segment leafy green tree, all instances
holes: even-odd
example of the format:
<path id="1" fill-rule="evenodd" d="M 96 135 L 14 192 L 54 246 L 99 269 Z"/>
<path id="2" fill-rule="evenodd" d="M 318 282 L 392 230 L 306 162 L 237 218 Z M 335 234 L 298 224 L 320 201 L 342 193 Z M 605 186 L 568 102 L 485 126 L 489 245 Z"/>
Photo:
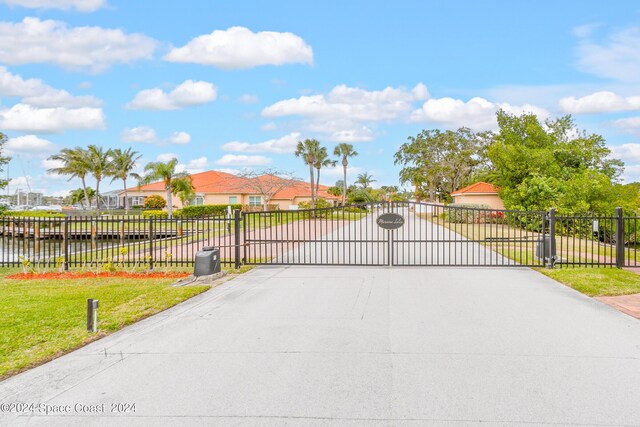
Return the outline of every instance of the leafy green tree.
<path id="1" fill-rule="evenodd" d="M 186 177 L 189 175 L 183 172 L 177 172 L 176 167 L 179 161 L 175 158 L 165 163 L 161 162 L 150 162 L 144 167 L 145 175 L 140 180 L 141 185 L 147 184 L 156 181 L 162 181 L 166 192 L 166 199 L 168 211 L 168 217 L 172 218 L 173 214 L 172 203 L 172 197 L 174 188 L 172 182 L 176 179 Z"/>
<path id="2" fill-rule="evenodd" d="M 314 139 L 306 139 L 303 141 L 299 141 L 294 153 L 296 157 L 302 158 L 305 164 L 309 166 L 311 201 L 311 209 L 315 209 L 315 201 L 314 168 L 316 163 L 316 159 L 320 150 L 320 142 Z"/>
<path id="3" fill-rule="evenodd" d="M 500 130 L 486 150 L 493 167 L 489 174 L 490 180 L 500 188 L 500 194 L 507 208 L 529 210 L 545 210 L 556 206 L 560 212 L 581 213 L 593 212 L 600 213 L 610 212 L 617 205 L 623 205 L 637 210 L 637 196 L 630 200 L 618 182 L 623 166 L 620 160 L 610 158 L 610 152 L 602 136 L 577 130 L 571 116 L 550 119 L 543 123 L 533 114 L 514 115 L 500 110 L 497 117 Z"/>
<path id="4" fill-rule="evenodd" d="M 356 180 L 356 184 L 359 184 L 363 190 L 364 190 L 368 189 L 373 182 L 377 182 L 372 178 L 374 177 L 366 172 L 358 175 Z"/>
<path id="5" fill-rule="evenodd" d="M 344 205 L 346 201 L 347 193 L 347 176 L 348 158 L 357 156 L 359 154 L 354 150 L 353 145 L 345 143 L 339 143 L 334 149 L 333 155 L 341 157 L 341 163 L 343 167 L 342 200 L 342 204 Z"/>
<path id="6" fill-rule="evenodd" d="M 10 157 L 6 157 L 2 156 L 2 154 L 3 148 L 7 141 L 7 139 L 6 135 L 0 132 L 0 175 L 3 171 L 3 167 L 11 160 Z M 0 178 L 0 190 L 4 189 L 7 186 L 9 182 L 7 179 L 4 179 Z"/>
<path id="7" fill-rule="evenodd" d="M 337 162 L 334 160 L 329 159 L 329 156 L 326 147 L 320 147 L 316 155 L 315 159 L 314 166 L 317 172 L 317 177 L 316 181 L 315 194 L 316 199 L 318 198 L 320 181 L 321 168 L 331 167 L 335 166 Z"/>
<path id="8" fill-rule="evenodd" d="M 172 189 L 172 193 L 178 196 L 181 201 L 183 206 L 188 206 L 189 201 L 193 199 L 196 195 L 195 189 L 193 185 L 192 180 L 190 176 L 186 176 L 184 177 L 180 177 L 172 180 L 171 185 Z"/>
<path id="9" fill-rule="evenodd" d="M 86 178 L 90 173 L 90 165 L 88 159 L 88 155 L 87 151 L 80 147 L 74 148 L 64 148 L 58 153 L 49 157 L 49 160 L 55 160 L 61 163 L 61 166 L 48 169 L 48 172 L 63 175 L 68 175 L 70 180 L 74 178 L 79 178 L 81 181 L 84 194 L 84 200 L 88 201 L 90 200 L 86 182 Z"/>
<path id="10" fill-rule="evenodd" d="M 85 188 L 79 188 L 75 190 L 70 191 L 69 198 L 69 203 L 73 205 L 77 204 L 81 205 L 82 209 L 90 209 L 90 202 L 91 198 L 95 197 L 95 191 L 90 187 L 86 187 L 86 193 L 89 199 L 85 198 Z M 85 201 L 87 202 L 87 206 L 85 208 Z"/>
<path id="11" fill-rule="evenodd" d="M 109 152 L 111 160 L 109 175 L 112 177 L 111 183 L 117 179 L 123 181 L 124 199 L 124 204 L 125 212 L 128 213 L 129 207 L 129 202 L 127 192 L 127 180 L 129 177 L 136 179 L 140 177 L 132 171 L 136 168 L 137 161 L 143 156 L 129 148 L 125 150 L 119 149 L 114 149 Z"/>
<path id="12" fill-rule="evenodd" d="M 396 153 L 394 164 L 404 166 L 400 172 L 400 183 L 410 183 L 416 187 L 416 196 L 420 199 L 425 198 L 429 200 L 446 199 L 450 193 L 468 184 L 470 180 L 489 167 L 486 155 L 486 148 L 491 139 L 491 132 L 475 133 L 469 129 L 462 127 L 455 131 L 424 130 L 416 136 L 408 138 L 408 142 L 404 143 Z"/>

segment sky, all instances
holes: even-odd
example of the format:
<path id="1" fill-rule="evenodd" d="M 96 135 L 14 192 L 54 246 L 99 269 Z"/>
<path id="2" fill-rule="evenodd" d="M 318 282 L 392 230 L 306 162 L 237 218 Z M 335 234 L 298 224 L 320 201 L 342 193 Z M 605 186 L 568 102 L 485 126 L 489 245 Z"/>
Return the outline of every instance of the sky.
<path id="1" fill-rule="evenodd" d="M 94 144 L 109 148 L 133 148 L 140 153 L 139 172 L 147 162 L 178 158 L 181 171 L 277 169 L 307 180 L 308 168 L 292 154 L 299 139 L 316 138 L 331 151 L 338 142 L 350 142 L 360 154 L 350 162 L 349 181 L 365 171 L 373 175 L 377 185 L 397 185 L 399 168 L 393 164 L 393 155 L 401 144 L 424 129 L 456 129 L 462 125 L 479 131 L 496 129 L 495 112 L 501 108 L 516 114 L 531 112 L 543 119 L 571 114 L 580 129 L 603 135 L 616 157 L 625 161 L 624 181 L 640 180 L 640 4 L 636 1 L 401 1 L 237 1 L 0 0 L 0 130 L 10 138 L 4 150 L 10 155 L 8 194 L 29 190 L 64 196 L 80 182 L 46 172 L 57 165 L 47 158 L 62 148 Z M 321 183 L 332 186 L 343 175 L 340 167 L 322 171 Z M 122 184 L 104 182 L 100 189 L 118 189 Z"/>

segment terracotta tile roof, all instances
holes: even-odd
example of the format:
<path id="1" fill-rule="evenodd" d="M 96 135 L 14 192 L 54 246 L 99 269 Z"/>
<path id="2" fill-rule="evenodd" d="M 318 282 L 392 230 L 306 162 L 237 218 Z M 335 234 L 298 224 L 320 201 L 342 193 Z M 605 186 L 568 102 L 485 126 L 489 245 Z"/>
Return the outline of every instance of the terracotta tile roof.
<path id="1" fill-rule="evenodd" d="M 259 194 L 251 185 L 246 182 L 251 178 L 241 177 L 218 171 L 208 171 L 200 173 L 192 174 L 191 177 L 196 193 L 225 194 Z M 271 199 L 287 199 L 291 200 L 295 197 L 310 197 L 309 183 L 301 181 L 296 181 L 293 185 L 283 189 L 274 195 Z M 128 189 L 128 191 L 165 191 L 163 182 L 156 182 L 138 187 L 133 187 Z M 339 199 L 339 197 L 331 195 L 326 191 L 328 187 L 320 184 L 319 189 L 319 197 L 327 199 Z M 277 180 L 281 178 L 268 175 L 252 178 L 265 181 L 270 180 Z"/>
<path id="2" fill-rule="evenodd" d="M 461 189 L 455 191 L 450 195 L 455 196 L 465 194 L 498 194 L 499 191 L 497 187 L 496 187 L 490 183 L 484 182 L 477 182 Z"/>

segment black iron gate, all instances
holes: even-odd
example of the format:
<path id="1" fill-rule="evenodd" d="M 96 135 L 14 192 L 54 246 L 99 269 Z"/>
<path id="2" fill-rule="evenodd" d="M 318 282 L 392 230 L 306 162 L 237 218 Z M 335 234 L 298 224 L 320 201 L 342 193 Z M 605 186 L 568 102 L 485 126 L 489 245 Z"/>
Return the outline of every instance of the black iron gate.
<path id="1" fill-rule="evenodd" d="M 244 213 L 242 243 L 244 264 L 306 265 L 483 266 L 545 266 L 544 254 L 548 252 L 548 239 L 543 238 L 548 227 L 546 213 L 472 208 L 413 202 L 381 202 L 324 209 Z M 402 218 L 404 224 L 394 229 L 382 228 L 379 219 L 384 214 L 395 214 Z"/>

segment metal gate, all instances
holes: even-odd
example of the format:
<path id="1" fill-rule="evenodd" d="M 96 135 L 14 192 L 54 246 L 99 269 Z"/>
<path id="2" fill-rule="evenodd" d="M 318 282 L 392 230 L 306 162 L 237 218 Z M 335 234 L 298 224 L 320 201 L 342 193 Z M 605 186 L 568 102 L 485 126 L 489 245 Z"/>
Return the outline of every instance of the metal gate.
<path id="1" fill-rule="evenodd" d="M 243 264 L 306 265 L 481 266 L 544 266 L 548 243 L 543 237 L 548 224 L 545 212 L 533 212 L 471 208 L 412 202 L 380 202 L 310 210 L 261 212 L 243 213 L 243 233 L 242 238 Z M 381 218 L 384 214 L 395 214 L 387 218 L 402 218 L 388 230 Z"/>

